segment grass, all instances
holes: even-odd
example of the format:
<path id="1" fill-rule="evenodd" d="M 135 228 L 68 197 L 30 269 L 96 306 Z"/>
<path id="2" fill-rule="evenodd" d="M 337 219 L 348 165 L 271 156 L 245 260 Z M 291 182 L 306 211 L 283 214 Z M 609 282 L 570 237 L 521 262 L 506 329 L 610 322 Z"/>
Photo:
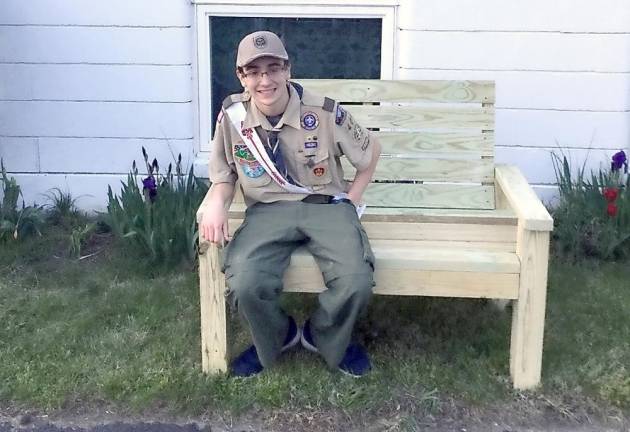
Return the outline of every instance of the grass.
<path id="1" fill-rule="evenodd" d="M 401 422 L 412 425 L 426 414 L 443 412 L 453 405 L 481 408 L 529 399 L 561 412 L 616 409 L 627 413 L 630 408 L 630 288 L 630 269 L 626 263 L 599 264 L 594 262 L 577 265 L 552 262 L 550 275 L 542 389 L 535 393 L 511 390 L 508 367 L 510 310 L 499 311 L 490 303 L 480 300 L 374 297 L 369 312 L 358 327 L 358 336 L 371 352 L 376 370 L 366 378 L 358 381 L 327 370 L 319 358 L 300 349 L 283 356 L 278 367 L 250 380 L 201 374 L 197 273 L 186 270 L 168 273 L 136 266 L 135 259 L 108 242 L 90 246 L 104 251 L 83 261 L 67 258 L 67 232 L 58 226 L 43 237 L 1 245 L 0 260 L 0 402 L 50 410 L 86 405 L 108 405 L 138 412 L 158 406 L 178 413 L 195 414 L 220 412 L 235 415 L 262 410 L 308 417 L 308 413 L 334 411 L 359 422 L 386 413 L 404 412 Z M 302 321 L 316 305 L 315 296 L 292 294 L 285 297 L 286 307 Z M 234 352 L 248 344 L 247 335 L 232 313 L 230 325 Z"/>

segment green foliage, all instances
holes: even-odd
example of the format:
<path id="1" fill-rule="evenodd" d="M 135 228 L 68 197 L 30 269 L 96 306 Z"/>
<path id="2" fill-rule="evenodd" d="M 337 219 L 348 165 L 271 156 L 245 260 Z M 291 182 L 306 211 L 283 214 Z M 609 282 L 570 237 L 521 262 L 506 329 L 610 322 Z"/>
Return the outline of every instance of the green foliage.
<path id="1" fill-rule="evenodd" d="M 208 189 L 205 183 L 195 177 L 191 166 L 187 174 L 182 173 L 181 154 L 176 162 L 174 174 L 170 163 L 166 175 L 160 175 L 157 159 L 150 164 L 144 147 L 143 154 L 149 175 L 142 180 L 143 188 L 138 185 L 138 170 L 134 161 L 132 170 L 129 174 L 126 182 L 122 182 L 122 188 L 119 195 L 114 194 L 110 186 L 108 190 L 107 222 L 117 237 L 138 254 L 139 258 L 152 265 L 160 264 L 169 267 L 184 262 L 193 263 L 196 258 L 196 253 L 198 234 L 195 217 L 197 209 L 201 203 Z"/>
<path id="2" fill-rule="evenodd" d="M 628 191 L 630 186 L 630 177 L 619 171 L 600 170 L 587 176 L 583 165 L 576 171 L 572 170 L 566 156 L 560 157 L 552 152 L 552 160 L 559 189 L 560 202 L 553 212 L 555 224 L 553 234 L 554 252 L 559 256 L 572 261 L 588 258 L 596 258 L 605 260 L 627 258 L 630 254 L 630 195 Z M 603 195 L 607 189 L 615 189 L 618 197 L 612 202 Z M 608 207 L 614 204 L 614 211 Z"/>
<path id="3" fill-rule="evenodd" d="M 59 225 L 67 227 L 73 227 L 84 223 L 87 217 L 77 208 L 76 204 L 77 198 L 72 197 L 71 193 L 62 191 L 60 188 L 52 188 L 46 195 L 51 204 L 48 206 L 47 217 L 49 222 L 55 225 Z"/>
<path id="4" fill-rule="evenodd" d="M 8 177 L 3 161 L 0 160 L 1 175 L 0 180 L 2 183 L 2 200 L 0 204 L 0 241 L 5 241 L 9 239 L 17 240 L 35 234 L 41 235 L 41 228 L 44 223 L 44 214 L 42 208 L 38 206 L 25 206 L 24 200 L 22 199 L 21 209 L 18 204 L 18 201 L 22 195 L 20 187 L 14 177 Z"/>
<path id="5" fill-rule="evenodd" d="M 69 237 L 69 255 L 74 258 L 80 258 L 82 248 L 87 242 L 96 229 L 97 224 L 93 222 L 80 226 L 75 227 L 72 231 Z"/>

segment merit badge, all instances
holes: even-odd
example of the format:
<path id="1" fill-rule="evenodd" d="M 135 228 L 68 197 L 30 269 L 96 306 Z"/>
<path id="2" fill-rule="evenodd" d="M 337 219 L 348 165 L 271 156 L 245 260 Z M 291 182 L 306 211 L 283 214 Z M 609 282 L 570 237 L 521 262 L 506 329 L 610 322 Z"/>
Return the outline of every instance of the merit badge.
<path id="1" fill-rule="evenodd" d="M 338 125 L 342 125 L 344 122 L 346 118 L 346 112 L 339 104 L 337 107 L 335 119 L 335 123 Z"/>
<path id="2" fill-rule="evenodd" d="M 265 37 L 261 35 L 254 38 L 254 43 L 255 47 L 259 49 L 263 49 L 266 46 L 267 42 Z"/>
<path id="3" fill-rule="evenodd" d="M 313 169 L 313 174 L 318 177 L 319 177 L 323 176 L 325 172 L 325 168 L 321 167 L 317 167 Z"/>
<path id="4" fill-rule="evenodd" d="M 308 141 L 304 143 L 304 148 L 307 149 L 311 149 L 319 147 L 317 141 Z"/>
<path id="5" fill-rule="evenodd" d="M 241 145 L 236 145 L 234 148 L 234 158 L 241 168 L 243 172 L 247 177 L 254 178 L 260 177 L 264 173 L 264 169 L 262 165 L 258 162 L 250 151 L 247 146 Z"/>
<path id="6" fill-rule="evenodd" d="M 304 129 L 309 130 L 313 130 L 317 128 L 318 126 L 318 118 L 316 114 L 312 112 L 308 112 L 304 113 L 301 118 L 301 125 Z"/>

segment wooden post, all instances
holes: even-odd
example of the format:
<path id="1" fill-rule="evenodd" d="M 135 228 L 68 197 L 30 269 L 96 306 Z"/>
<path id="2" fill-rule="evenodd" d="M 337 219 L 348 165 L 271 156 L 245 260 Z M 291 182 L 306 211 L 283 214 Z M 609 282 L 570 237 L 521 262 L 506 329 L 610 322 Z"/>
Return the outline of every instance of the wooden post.
<path id="1" fill-rule="evenodd" d="M 201 326 L 202 370 L 207 373 L 222 372 L 227 371 L 228 352 L 227 347 L 226 304 L 224 295 L 225 289 L 225 278 L 220 267 L 220 257 L 219 248 L 206 242 L 200 243 L 199 256 Z"/>
<path id="2" fill-rule="evenodd" d="M 519 285 L 519 299 L 514 301 L 510 355 L 510 371 L 515 389 L 528 389 L 536 387 L 540 383 L 541 373 L 546 300 L 547 278 L 549 251 L 549 232 L 526 230 L 519 221 L 517 240 L 517 254 L 521 261 L 521 271 Z"/>

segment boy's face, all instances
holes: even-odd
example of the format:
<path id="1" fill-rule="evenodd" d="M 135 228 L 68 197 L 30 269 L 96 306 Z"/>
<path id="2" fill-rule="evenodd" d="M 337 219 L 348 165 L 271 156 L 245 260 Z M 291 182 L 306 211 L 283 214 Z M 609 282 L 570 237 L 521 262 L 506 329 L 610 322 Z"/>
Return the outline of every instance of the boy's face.
<path id="1" fill-rule="evenodd" d="M 262 57 L 253 61 L 242 68 L 242 74 L 237 71 L 237 75 L 244 88 L 249 92 L 257 107 L 265 114 L 270 115 L 281 114 L 286 107 L 289 97 L 286 84 L 290 77 L 290 66 L 285 66 L 284 60 L 271 57 Z"/>

